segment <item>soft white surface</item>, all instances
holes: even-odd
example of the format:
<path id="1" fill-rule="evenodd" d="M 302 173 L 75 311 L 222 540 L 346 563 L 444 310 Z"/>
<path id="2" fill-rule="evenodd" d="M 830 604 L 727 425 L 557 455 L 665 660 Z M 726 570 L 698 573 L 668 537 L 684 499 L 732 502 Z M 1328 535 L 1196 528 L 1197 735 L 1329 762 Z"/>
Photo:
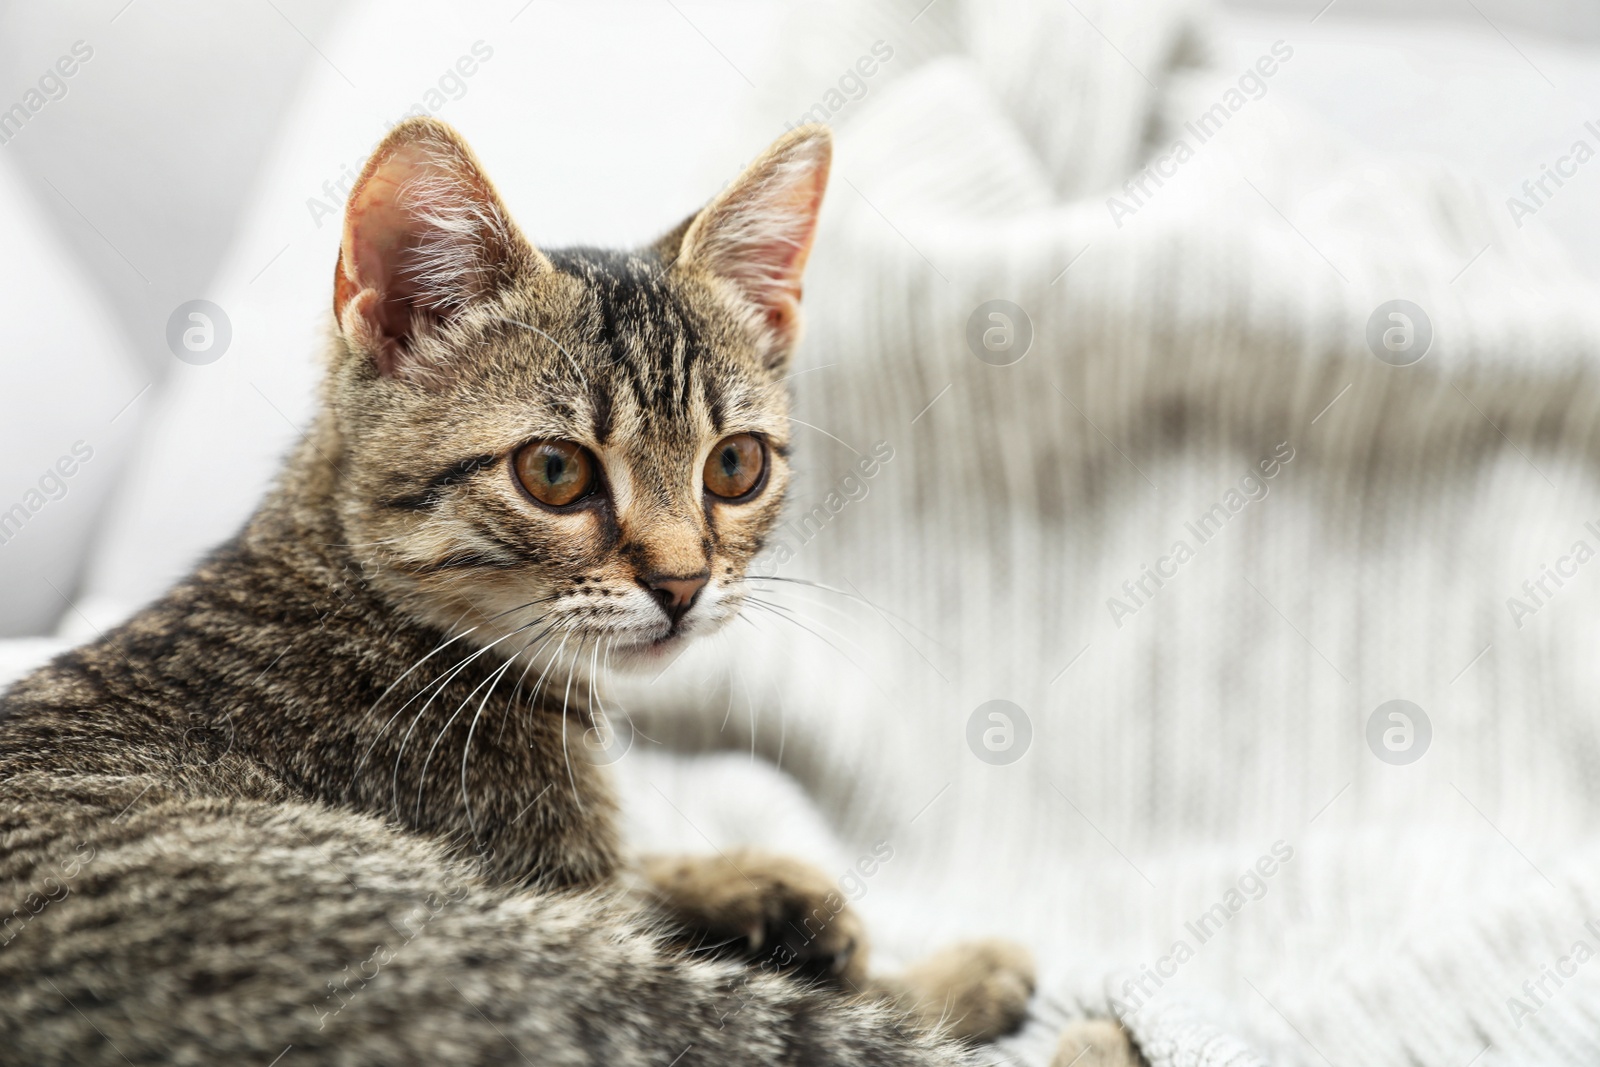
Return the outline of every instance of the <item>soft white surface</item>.
<path id="1" fill-rule="evenodd" d="M 234 352 L 206 368 L 174 363 L 166 382 L 139 402 L 156 412 L 109 514 L 85 583 L 85 611 L 99 626 L 156 594 L 242 521 L 308 413 L 327 302 L 327 276 L 337 240 L 332 216 L 315 225 L 306 202 L 355 167 L 387 121 L 400 115 L 479 39 L 496 53 L 438 113 L 463 129 L 486 162 L 527 232 L 544 243 L 628 243 L 646 239 L 706 197 L 760 143 L 812 106 L 878 38 L 904 47 L 908 16 L 887 12 L 877 26 L 799 75 L 768 123 L 737 140 L 716 135 L 725 114 L 756 96 L 740 71 L 771 93 L 774 4 L 685 4 L 691 23 L 663 5 L 513 6 L 483 2 L 415 18 L 393 17 L 393 7 L 355 5 L 325 50 L 362 88 L 357 92 L 324 63 L 314 67 L 258 182 L 233 248 L 208 295 L 235 319 Z M 1219 69 L 1242 70 L 1274 39 L 1293 40 L 1298 54 L 1271 82 L 1270 99 L 1292 102 L 1385 156 L 1424 155 L 1483 181 L 1489 201 L 1499 205 L 1582 130 L 1587 100 L 1600 90 L 1600 55 L 1519 33 L 1515 49 L 1476 18 L 1458 23 L 1342 22 L 1337 7 L 1313 25 L 1307 16 L 1246 11 L 1226 16 L 1210 39 Z M 1588 169 L 1526 227 L 1559 243 L 1586 272 L 1600 271 L 1600 170 Z M 1088 132 L 1092 113 L 1062 117 L 1065 172 L 1086 165 L 1083 152 L 1105 152 L 1094 179 L 1108 185 L 1140 126 Z M 74 314 L 70 287 L 44 291 L 27 320 L 37 331 Z M 844 123 L 914 63 L 902 52 L 867 81 L 867 93 L 836 116 Z M 1102 39 L 1068 7 L 1061 22 L 1087 45 Z M 1009 16 L 998 12 L 974 23 L 1004 46 Z M 804 20 L 784 37 L 791 54 L 823 27 Z M 17 481 L 31 477 L 20 450 L 5 451 Z M 990 189 L 993 203 L 1015 210 L 1017 189 Z M 1101 41 L 1134 92 L 1144 83 Z M 1025 77 L 999 87 L 1022 99 L 1036 84 Z M 1026 129 L 995 126 L 989 135 L 1025 141 Z M 29 369 L 12 361 L 5 374 L 27 388 Z M 1518 48 L 1558 84 L 1552 90 L 1518 53 Z M 947 105 L 965 113 L 984 101 L 958 97 Z M 93 632 L 69 615 L 61 620 L 74 633 Z M 1065 88 L 1040 97 L 1074 100 Z M 1046 74 L 1071 80 L 1075 72 L 1056 68 Z"/>
<path id="2" fill-rule="evenodd" d="M 618 765 L 638 842 L 678 847 L 756 840 L 836 866 L 880 838 L 897 849 L 859 904 L 891 961 L 961 936 L 1003 932 L 1035 945 L 1046 977 L 1043 1021 L 1014 1047 L 1040 1063 L 1061 1014 L 1105 1004 L 1280 837 L 1297 857 L 1132 1023 L 1154 1064 L 1469 1063 L 1591 1063 L 1600 1047 L 1590 970 L 1518 1031 L 1504 1004 L 1600 916 L 1593 880 L 1595 619 L 1589 570 L 1519 632 L 1503 602 L 1600 514 L 1594 455 L 1596 293 L 1576 280 L 1575 253 L 1592 266 L 1593 167 L 1519 232 L 1503 200 L 1565 141 L 1600 63 L 1518 38 L 1559 97 L 1491 30 L 1236 21 L 1199 77 L 1162 77 L 1179 24 L 1149 5 L 940 2 L 911 24 L 918 3 L 816 5 L 784 33 L 785 57 L 762 61 L 760 21 L 695 19 L 759 93 L 671 10 L 532 6 L 509 28 L 498 5 L 418 23 L 362 8 L 329 51 L 367 93 L 315 69 L 215 292 L 235 320 L 235 351 L 209 368 L 178 367 L 95 561 L 94 626 L 155 592 L 240 520 L 306 412 L 334 239 L 303 204 L 477 38 L 497 54 L 440 115 L 466 131 L 536 240 L 634 240 L 662 229 L 805 108 L 881 36 L 897 55 L 840 114 L 839 176 L 807 287 L 812 328 L 800 365 L 801 416 L 862 450 L 887 439 L 897 458 L 782 574 L 813 577 L 852 595 L 792 590 L 811 635 L 760 611 L 631 699 L 643 731 L 673 750 L 726 747 L 744 753 L 693 763 L 644 743 Z M 1103 203 L 1133 165 L 1150 112 L 1191 119 L 1275 38 L 1297 48 L 1268 91 L 1120 231 Z M 1113 628 L 1104 602 L 1281 439 L 1298 451 L 1274 485 L 1133 619 Z M 1405 373 L 1375 364 L 1359 334 L 1373 305 L 1401 293 L 1435 313 L 1436 351 Z M 1040 338 L 1016 368 L 987 368 L 966 352 L 962 329 L 973 305 L 998 295 L 1026 306 Z M 1434 750 L 1410 768 L 1378 764 L 1360 740 L 1370 710 L 1401 695 L 1434 716 Z M 995 696 L 1021 703 L 1034 723 L 1033 748 L 1010 768 L 979 764 L 963 741 L 971 710 Z M 855 456 L 819 435 L 802 438 L 799 511 L 820 500 Z M 613 87 L 606 71 L 655 63 L 661 91 L 643 100 Z"/>
<path id="3" fill-rule="evenodd" d="M 7 313 L 0 314 L 0 352 L 5 356 L 5 384 L 0 405 L 0 517 L 17 507 L 31 510 L 19 526 L 15 515 L 0 533 L 0 580 L 7 619 L 0 632 L 25 633 L 42 629 L 65 610 L 105 496 L 122 465 L 139 414 L 129 408 L 149 382 L 123 345 L 98 291 L 60 247 L 32 205 L 8 157 L 0 151 L 0 230 L 5 250 L 0 257 L 0 288 Z M 92 456 L 81 465 L 71 456 L 74 443 Z M 71 477 L 59 478 L 61 470 L 73 470 Z"/>
<path id="4" fill-rule="evenodd" d="M 323 215 L 307 206 L 327 182 L 350 181 L 382 133 L 478 43 L 493 54 L 435 114 L 464 131 L 527 234 L 545 245 L 642 242 L 664 231 L 716 191 L 700 172 L 733 173 L 742 157 L 726 153 L 709 167 L 705 144 L 744 84 L 739 74 L 669 5 L 647 8 L 611 3 L 568 7 L 535 2 L 520 14 L 498 2 L 415 7 L 407 18 L 394 3 L 354 4 L 326 51 L 361 89 L 356 92 L 327 65 L 312 69 L 246 215 L 234 247 L 209 295 L 233 319 L 233 347 L 215 364 L 175 367 L 108 523 L 109 533 L 91 567 L 87 592 L 97 614 L 113 615 L 162 591 L 204 552 L 238 528 L 312 409 L 337 248 L 340 212 Z M 723 4 L 713 8 L 722 49 L 741 60 L 762 37 L 761 9 L 745 15 Z"/>
<path id="5" fill-rule="evenodd" d="M 972 3 L 930 8 L 892 77 L 839 118 L 838 175 L 809 277 L 811 329 L 800 365 L 801 416 L 844 442 L 805 435 L 797 512 L 819 501 L 873 441 L 893 443 L 896 459 L 784 570 L 846 591 L 774 590 L 817 634 L 805 635 L 766 611 L 630 698 L 647 731 L 690 744 L 752 746 L 792 771 L 851 845 L 887 836 L 899 855 L 860 905 L 882 941 L 904 955 L 956 936 L 998 930 L 1034 944 L 1059 1012 L 1140 1007 L 1124 1017 L 1153 1064 L 1591 1063 L 1600 1051 L 1594 973 L 1582 972 L 1519 1028 L 1506 1000 L 1571 948 L 1600 908 L 1594 877 L 1596 616 L 1588 570 L 1519 630 L 1504 602 L 1579 537 L 1600 508 L 1593 458 L 1600 412 L 1600 295 L 1550 229 L 1514 226 L 1499 196 L 1429 159 L 1379 155 L 1293 104 L 1302 39 L 1274 82 L 1118 229 L 1105 204 L 1137 162 L 1117 133 L 1155 123 L 1158 151 L 1220 96 L 1257 52 L 1225 53 L 1197 72 L 1163 68 L 1178 23 L 1146 22 L 1118 4 L 1075 4 L 1105 34 L 1038 31 L 1064 12 L 1041 0 L 1008 6 L 1014 33 L 997 44 Z M 751 137 L 875 35 L 895 5 L 838 3 L 796 11 L 806 41 L 735 136 Z M 1106 602 L 1159 556 L 1281 441 L 1295 459 L 1137 614 L 1116 625 Z M 1406 370 L 1378 363 L 1362 337 L 1374 307 L 1400 295 L 1424 305 L 1437 331 L 1429 357 Z M 963 330 L 974 307 L 998 296 L 1026 308 L 1039 337 L 1016 367 L 986 367 L 967 350 Z M 1362 741 L 1368 715 L 1396 696 L 1418 702 L 1433 721 L 1432 749 L 1410 767 L 1381 764 Z M 968 716 L 995 697 L 1016 701 L 1033 722 L 1032 748 L 1012 767 L 986 766 L 965 745 Z M 1203 946 L 1187 928 L 1279 840 L 1295 858 Z M 1031 127 L 1007 86 L 1068 72 L 1052 104 L 1095 116 Z M 1131 998 L 1124 984 L 1184 940 L 1198 952 L 1154 997 Z M 1013 1047 L 1038 1063 L 1060 1018 L 1050 1013 Z"/>

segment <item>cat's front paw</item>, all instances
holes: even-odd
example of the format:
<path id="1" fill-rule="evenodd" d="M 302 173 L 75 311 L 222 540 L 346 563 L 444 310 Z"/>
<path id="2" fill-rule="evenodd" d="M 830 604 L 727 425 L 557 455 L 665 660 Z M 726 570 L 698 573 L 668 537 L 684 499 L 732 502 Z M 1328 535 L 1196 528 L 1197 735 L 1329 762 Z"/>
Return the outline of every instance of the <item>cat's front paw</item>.
<path id="1" fill-rule="evenodd" d="M 873 979 L 877 992 L 926 1028 L 968 1041 L 990 1041 L 1015 1030 L 1024 1020 L 1035 983 L 1035 971 L 1031 954 L 1022 946 L 1002 939 L 958 943 L 928 956 L 898 975 Z"/>
<path id="2" fill-rule="evenodd" d="M 753 849 L 740 849 L 713 856 L 661 856 L 644 859 L 642 866 L 652 904 L 687 935 L 691 949 L 736 957 L 807 977 L 837 982 L 847 989 L 859 989 L 865 980 L 868 952 L 864 928 L 832 880 L 821 871 L 793 858 Z"/>
<path id="3" fill-rule="evenodd" d="M 1141 1062 L 1128 1034 L 1118 1023 L 1110 1019 L 1084 1019 L 1072 1023 L 1064 1030 L 1050 1067 L 1136 1067 Z"/>

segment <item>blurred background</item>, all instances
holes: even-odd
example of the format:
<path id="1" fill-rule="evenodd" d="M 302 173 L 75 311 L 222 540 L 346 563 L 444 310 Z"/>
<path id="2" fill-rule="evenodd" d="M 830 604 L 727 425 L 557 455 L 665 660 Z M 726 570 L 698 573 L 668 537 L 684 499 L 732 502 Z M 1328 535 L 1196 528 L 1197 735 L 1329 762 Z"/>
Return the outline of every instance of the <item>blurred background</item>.
<path id="1" fill-rule="evenodd" d="M 130 500 L 129 467 L 179 376 L 200 373 L 172 357 L 165 333 L 173 309 L 243 280 L 236 299 L 251 300 L 296 269 L 321 279 L 331 266 L 343 193 L 383 126 L 420 104 L 464 129 L 494 169 L 527 230 L 545 243 L 638 242 L 703 201 L 743 157 L 717 131 L 752 96 L 780 41 L 783 6 L 771 0 L 463 3 L 436 10 L 366 8 L 349 0 L 279 0 L 217 4 L 176 0 L 107 0 L 103 3 L 0 4 L 0 105 L 12 109 L 0 132 L 0 217 L 7 243 L 0 367 L 8 417 L 0 424 L 0 505 L 21 501 L 45 471 L 81 439 L 96 451 L 69 487 L 0 547 L 1 634 L 51 634 L 77 596 L 96 590 L 93 562 L 131 533 L 128 511 L 156 509 L 164 518 L 140 531 L 182 546 L 185 561 L 244 515 L 266 469 L 256 467 L 202 490 L 226 500 L 225 520 L 189 534 L 194 517 L 168 501 Z M 1563 149 L 1600 101 L 1600 5 L 1568 0 L 1236 0 L 1209 12 L 1212 45 L 1248 63 L 1265 43 L 1288 34 L 1301 46 L 1272 91 L 1361 143 L 1388 153 L 1435 156 L 1506 197 Z M 1580 188 L 1535 218 L 1589 271 L 1600 269 L 1600 199 Z M 283 355 L 302 360 L 321 326 L 322 305 L 273 306 L 269 295 L 259 303 L 300 347 Z M 37 112 L 26 97 L 75 47 L 92 56 L 40 92 Z M 294 431 L 269 409 L 260 455 L 277 456 Z M 164 552 L 155 572 L 128 592 L 144 597 L 181 572 Z M 272 396 L 291 421 L 307 412 L 305 396 Z M 225 308 L 248 322 L 256 307 Z"/>
<path id="2" fill-rule="evenodd" d="M 640 844 L 760 843 L 839 869 L 886 840 L 896 853 L 859 901 L 887 964 L 958 937 L 1000 933 L 1032 944 L 1042 967 L 1037 1020 L 1006 1052 L 1042 1064 L 1063 1018 L 1108 1013 L 1123 1019 L 1153 1067 L 1336 1064 L 1450 1067 L 1600 1062 L 1600 964 L 1569 975 L 1576 942 L 1600 949 L 1600 720 L 1594 568 L 1600 523 L 1600 6 L 1589 0 L 504 0 L 433 5 L 373 0 L 115 0 L 48 4 L 0 3 L 0 635 L 0 680 L 127 617 L 241 524 L 312 414 L 344 194 L 378 137 L 404 114 L 432 113 L 462 130 L 535 243 L 642 244 L 694 210 L 785 128 L 807 116 L 836 126 L 840 154 L 807 284 L 808 337 L 795 358 L 798 413 L 795 515 L 827 510 L 820 536 L 783 528 L 796 559 L 761 564 L 842 592 L 791 590 L 803 632 L 758 615 L 628 698 L 638 736 L 616 761 Z M 882 443 L 894 456 L 865 487 L 843 479 Z M 1417 348 L 1382 341 L 1400 300 Z M 1198 939 L 1189 924 L 1220 905 L 1226 929 Z M 1190 524 L 1221 507 L 1226 536 Z M 1566 985 L 1524 988 L 1557 966 Z"/>

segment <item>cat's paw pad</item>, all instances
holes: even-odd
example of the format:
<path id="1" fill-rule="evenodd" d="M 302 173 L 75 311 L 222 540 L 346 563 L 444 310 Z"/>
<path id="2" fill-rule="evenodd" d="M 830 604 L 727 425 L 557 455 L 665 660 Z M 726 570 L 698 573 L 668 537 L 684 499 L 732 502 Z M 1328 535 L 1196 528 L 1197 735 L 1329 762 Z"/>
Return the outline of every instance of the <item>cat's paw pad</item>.
<path id="1" fill-rule="evenodd" d="M 935 953 L 881 985 L 902 1009 L 910 1012 L 925 1026 L 955 1038 L 973 1041 L 989 1041 L 1013 1031 L 1024 1021 L 1035 983 L 1033 958 L 1026 948 L 1003 939 L 959 943 Z"/>
<path id="2" fill-rule="evenodd" d="M 1070 1024 L 1063 1032 L 1051 1067 L 1137 1067 L 1140 1060 L 1126 1031 L 1112 1019 L 1083 1019 Z"/>
<path id="3" fill-rule="evenodd" d="M 838 983 L 849 989 L 859 988 L 865 978 L 868 952 L 864 928 L 833 880 L 816 868 L 793 858 L 752 849 L 739 849 L 722 855 L 655 857 L 645 860 L 644 869 L 654 903 L 691 937 L 691 945 L 697 950 L 739 957 L 784 971 Z"/>

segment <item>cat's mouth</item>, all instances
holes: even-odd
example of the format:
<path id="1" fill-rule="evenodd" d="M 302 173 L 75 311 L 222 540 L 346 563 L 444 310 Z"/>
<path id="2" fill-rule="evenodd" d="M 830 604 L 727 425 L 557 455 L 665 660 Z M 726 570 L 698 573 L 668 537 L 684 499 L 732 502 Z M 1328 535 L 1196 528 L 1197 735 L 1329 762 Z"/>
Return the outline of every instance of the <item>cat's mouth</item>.
<path id="1" fill-rule="evenodd" d="M 613 646 L 610 656 L 611 665 L 624 670 L 660 670 L 679 655 L 692 642 L 693 637 L 681 627 L 675 627 L 654 637 L 641 635 L 638 640 L 626 644 L 619 642 Z"/>
<path id="2" fill-rule="evenodd" d="M 593 659 L 595 666 L 626 670 L 659 672 L 688 646 L 717 631 L 737 613 L 738 600 L 730 603 L 725 596 L 713 594 L 680 613 L 663 613 L 657 604 L 630 604 L 625 611 L 604 607 L 596 610 L 585 607 L 572 612 L 553 627 L 566 638 L 546 637 L 543 646 L 559 659 L 564 655 Z"/>
<path id="3" fill-rule="evenodd" d="M 718 628 L 719 622 L 716 618 L 716 611 L 697 603 L 681 613 L 669 612 L 665 628 L 642 628 L 634 640 L 614 646 L 613 655 L 620 655 L 628 662 L 641 666 L 660 665 L 674 657 L 685 647 L 701 635 Z"/>
<path id="4" fill-rule="evenodd" d="M 625 668 L 660 670 L 702 635 L 717 628 L 715 623 L 695 613 L 672 621 L 663 628 L 641 628 L 630 635 L 619 637 L 612 646 L 610 658 L 613 665 Z"/>
<path id="5" fill-rule="evenodd" d="M 684 618 L 672 622 L 665 631 L 653 637 L 647 638 L 642 642 L 643 647 L 654 653 L 663 654 L 669 650 L 681 647 L 689 643 L 702 628 L 694 621 Z"/>

